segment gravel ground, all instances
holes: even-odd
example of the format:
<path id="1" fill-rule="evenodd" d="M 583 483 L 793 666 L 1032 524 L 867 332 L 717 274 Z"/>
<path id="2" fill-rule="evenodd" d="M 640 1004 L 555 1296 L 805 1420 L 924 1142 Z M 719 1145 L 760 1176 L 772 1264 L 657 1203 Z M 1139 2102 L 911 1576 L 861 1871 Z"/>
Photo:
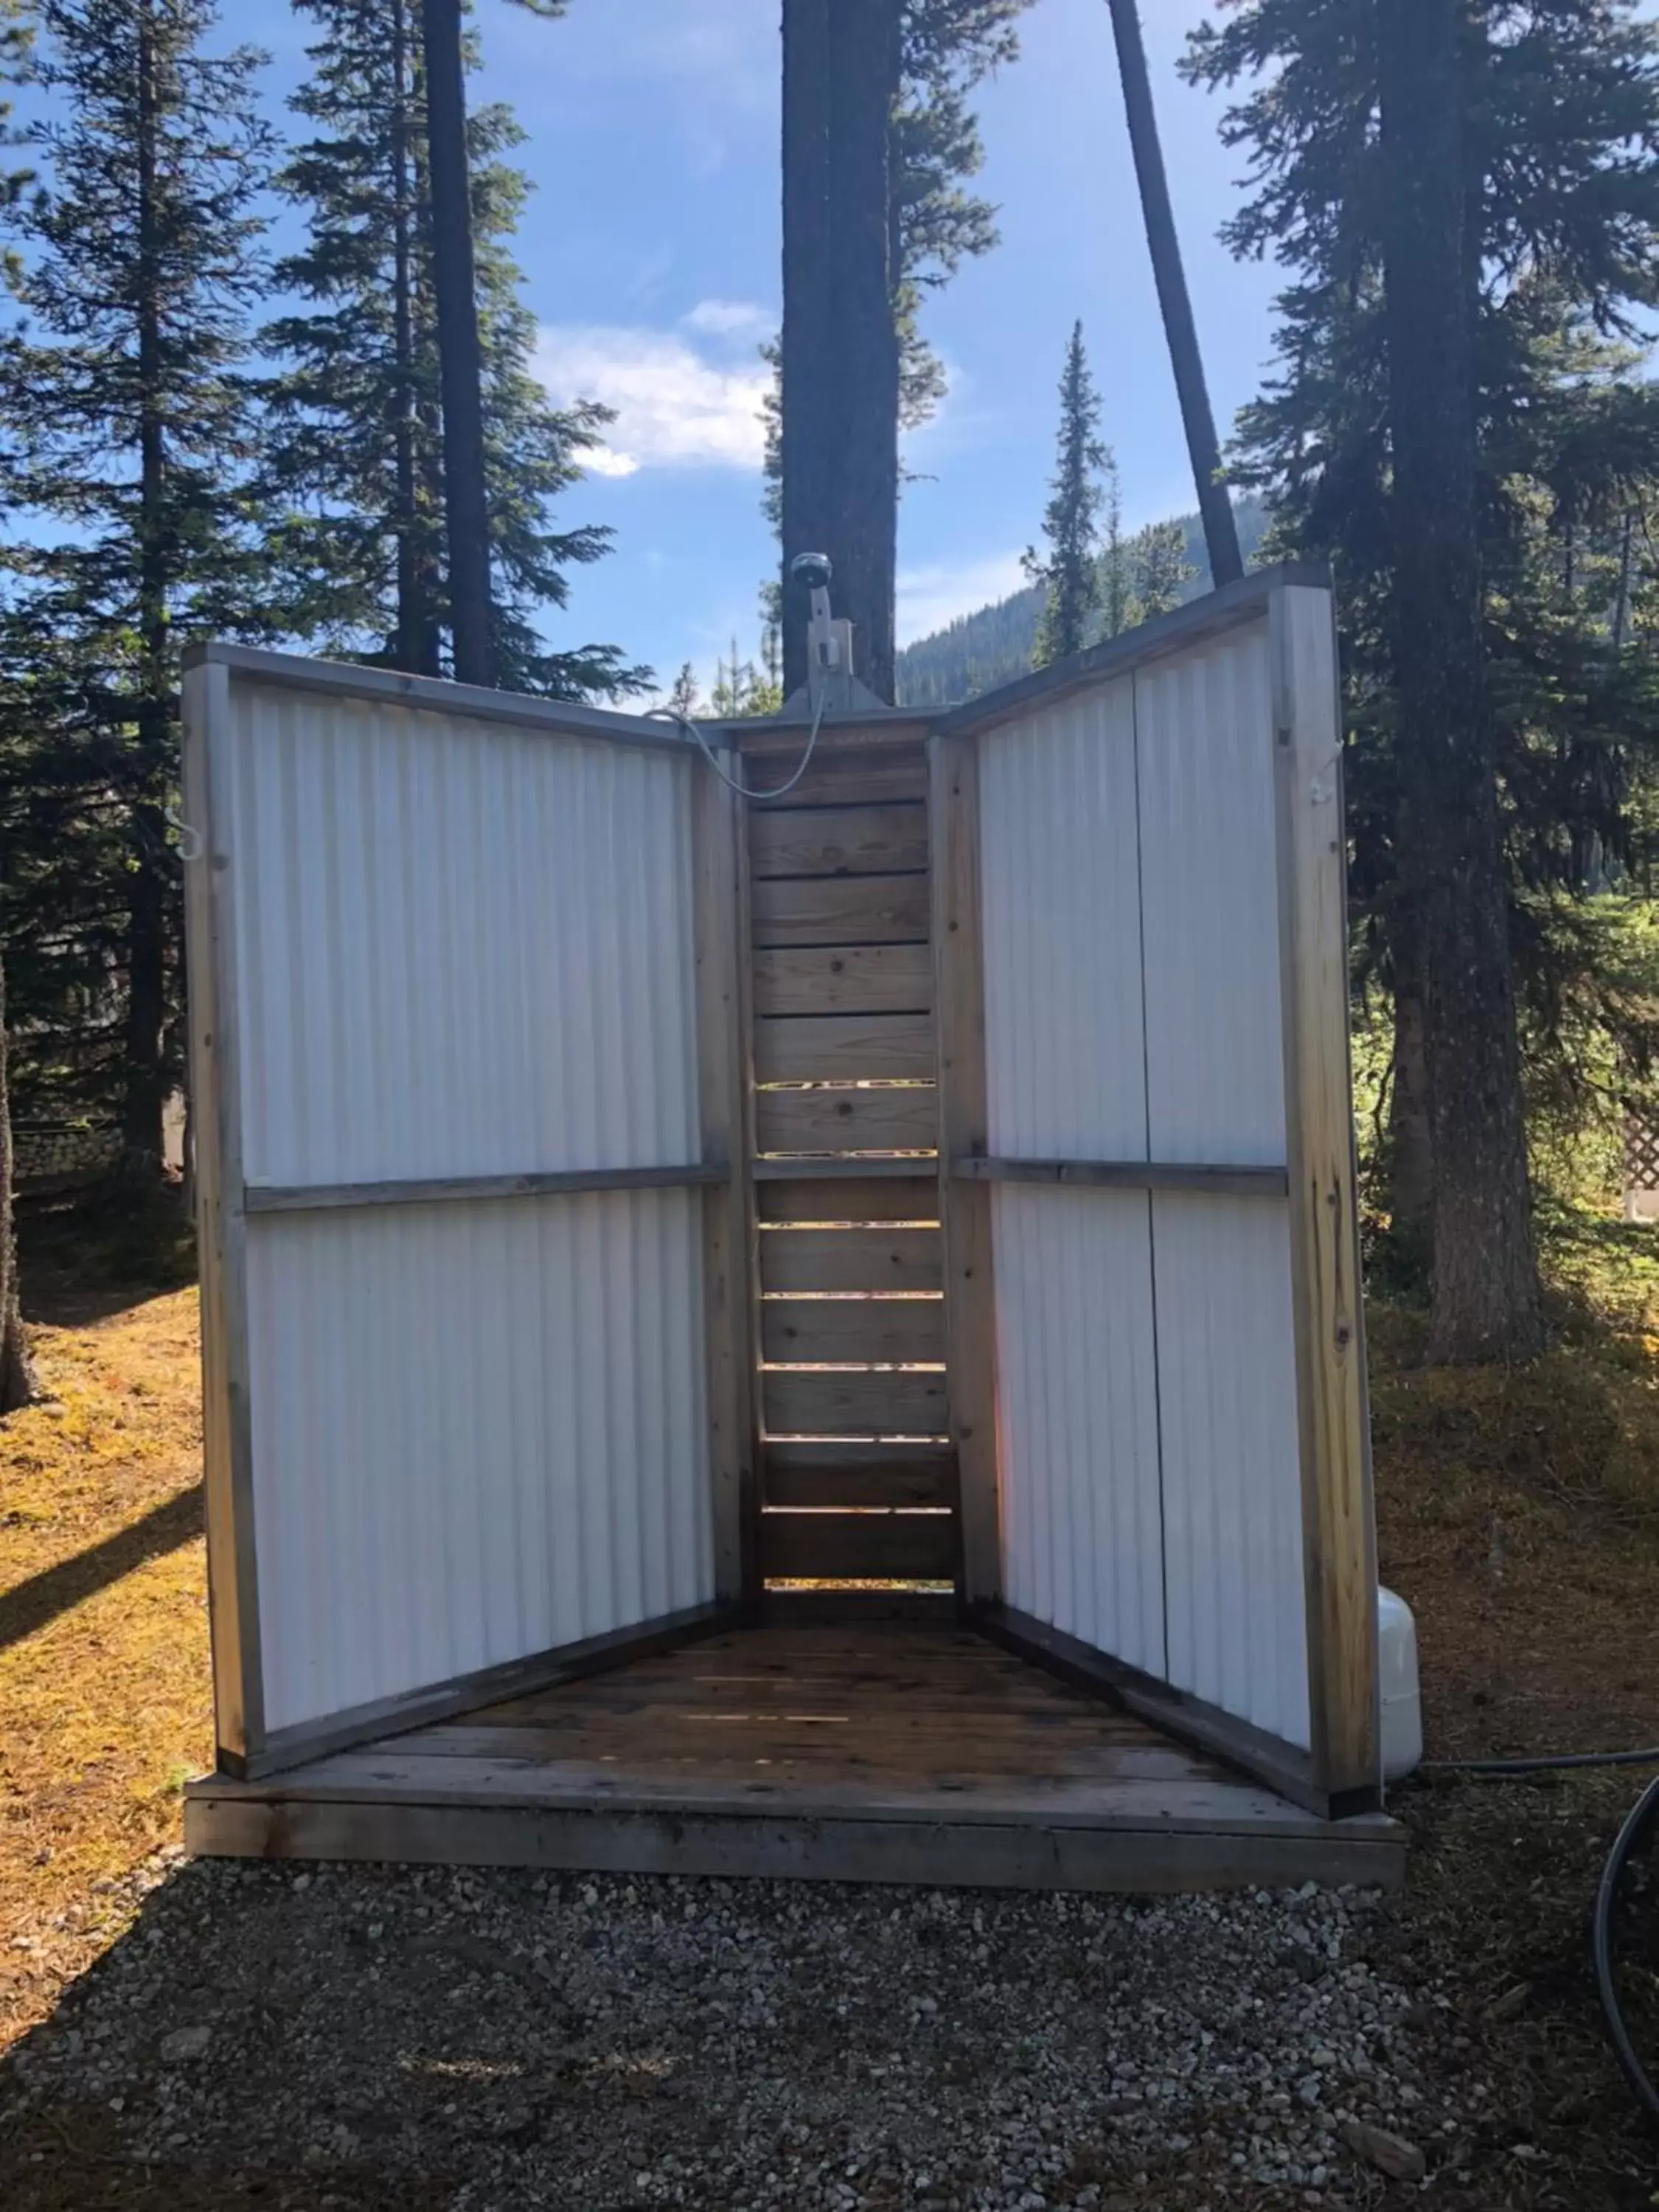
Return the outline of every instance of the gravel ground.
<path id="1" fill-rule="evenodd" d="M 123 2159 L 188 2172 L 307 2176 L 318 2205 L 359 2203 L 353 2177 L 433 2184 L 447 2212 L 547 2206 L 609 2212 L 680 2205 L 757 2212 L 762 2208 L 1181 2208 L 1374 2204 L 1416 2196 L 1421 2165 L 1449 2202 L 1491 2095 L 1445 1993 L 1389 1977 L 1387 1903 L 1364 1893 L 1314 1891 L 1147 1901 L 833 1887 L 173 1862 L 151 1870 L 131 1930 L 0 2074 L 0 2125 L 27 2143 L 32 2124 L 76 2113 Z"/>

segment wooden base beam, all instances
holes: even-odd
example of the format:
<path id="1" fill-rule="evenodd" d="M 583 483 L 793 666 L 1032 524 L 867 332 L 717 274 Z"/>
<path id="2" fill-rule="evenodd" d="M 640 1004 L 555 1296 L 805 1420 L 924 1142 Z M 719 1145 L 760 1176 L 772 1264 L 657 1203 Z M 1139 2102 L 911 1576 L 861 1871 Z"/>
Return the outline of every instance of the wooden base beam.
<path id="1" fill-rule="evenodd" d="M 895 1884 L 1157 1894 L 1304 1883 L 1398 1887 L 1403 1878 L 1403 1848 L 1396 1834 L 1312 1830 L 1304 1837 L 1057 1826 L 843 1818 L 690 1816 L 679 1811 L 612 1813 L 484 1807 L 227 1800 L 202 1792 L 186 1802 L 185 1844 L 193 1854 L 230 1856 L 503 1866 L 636 1875 L 863 1881 Z"/>

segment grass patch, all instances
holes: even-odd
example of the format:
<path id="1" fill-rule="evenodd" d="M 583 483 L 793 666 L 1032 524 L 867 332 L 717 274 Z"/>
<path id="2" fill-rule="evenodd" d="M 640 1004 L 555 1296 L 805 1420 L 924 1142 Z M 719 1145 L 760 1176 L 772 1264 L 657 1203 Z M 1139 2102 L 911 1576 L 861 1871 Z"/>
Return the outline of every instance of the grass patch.
<path id="1" fill-rule="evenodd" d="M 1528 1367 L 1433 1370 L 1420 1365 L 1426 1318 L 1413 1307 L 1374 1304 L 1369 1313 L 1380 1555 L 1383 1576 L 1419 1615 L 1431 1755 L 1464 1756 L 1615 1747 L 1659 1740 L 1659 1238 L 1653 1227 L 1553 1208 L 1540 1222 L 1555 1334 L 1552 1351 Z"/>
<path id="2" fill-rule="evenodd" d="M 39 1363 L 52 1398 L 0 1428 L 0 2046 L 50 2013 L 61 1990 L 129 1924 L 158 1852 L 177 1846 L 182 1784 L 211 1762 L 203 1550 L 196 1529 L 200 1446 L 195 1294 L 114 1295 L 68 1264 L 31 1278 L 55 1322 L 37 1331 Z M 1547 1358 L 1527 1369 L 1433 1371 L 1420 1365 L 1425 1320 L 1410 1304 L 1373 1301 L 1370 1316 L 1382 1567 L 1419 1615 L 1430 1754 L 1444 1757 L 1611 1747 L 1659 1739 L 1659 1230 L 1555 1212 L 1542 1224 L 1556 1337 Z M 1385 1941 L 1449 2006 L 1439 2063 L 1477 2069 L 1492 2086 L 1486 2124 L 1445 2166 L 1472 2177 L 1439 2185 L 1437 2201 L 1472 2212 L 1505 2207 L 1636 2208 L 1653 2203 L 1654 2170 L 1601 2036 L 1588 1960 L 1589 1915 L 1602 1854 L 1644 1778 L 1626 1772 L 1521 1785 L 1419 1785 L 1396 1798 L 1415 1839 L 1407 1896 Z M 40 2205 L 130 2201 L 131 2176 L 91 2146 L 73 2179 L 40 2168 Z M 1361 2180 L 1356 2203 L 1405 2201 Z M 153 2201 L 198 2202 L 170 2180 Z M 201 2203 L 243 2200 L 219 2181 Z M 360 2202 L 336 2181 L 334 2202 Z"/>
<path id="3" fill-rule="evenodd" d="M 182 1780 L 212 1762 L 203 1547 L 199 1537 L 200 1425 L 195 1292 L 149 1297 L 76 1326 L 36 1329 L 37 1360 L 48 1399 L 0 1425 L 0 2048 L 50 2011 L 60 1988 L 119 1931 L 130 1908 L 125 1878 L 149 1856 L 177 1840 Z"/>

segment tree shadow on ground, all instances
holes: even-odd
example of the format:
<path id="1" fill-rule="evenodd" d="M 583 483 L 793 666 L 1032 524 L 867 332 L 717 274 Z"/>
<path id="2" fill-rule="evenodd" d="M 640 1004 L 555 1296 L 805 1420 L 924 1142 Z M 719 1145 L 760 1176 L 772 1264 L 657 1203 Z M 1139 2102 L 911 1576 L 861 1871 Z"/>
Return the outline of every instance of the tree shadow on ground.
<path id="1" fill-rule="evenodd" d="M 60 1614 L 152 1560 L 197 1539 L 203 1531 L 203 1492 L 199 1484 L 169 1498 L 127 1528 L 0 1594 L 0 1650 L 21 1640 Z"/>

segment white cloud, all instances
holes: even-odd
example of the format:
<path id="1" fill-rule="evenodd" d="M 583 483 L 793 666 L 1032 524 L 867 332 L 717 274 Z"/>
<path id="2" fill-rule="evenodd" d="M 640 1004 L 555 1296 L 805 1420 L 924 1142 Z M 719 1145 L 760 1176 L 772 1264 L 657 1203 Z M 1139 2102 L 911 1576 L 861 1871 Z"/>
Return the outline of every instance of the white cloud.
<path id="1" fill-rule="evenodd" d="M 731 468 L 757 473 L 763 465 L 764 439 L 761 411 L 770 374 L 750 350 L 734 362 L 710 357 L 682 332 L 631 325 L 544 325 L 539 336 L 534 365 L 541 380 L 558 404 L 582 397 L 599 400 L 617 412 L 604 450 L 589 456 L 586 464 L 594 473 L 623 477 L 648 468 Z M 711 301 L 691 312 L 683 328 L 728 338 L 738 327 L 732 317 L 753 318 L 763 311 Z"/>
<path id="2" fill-rule="evenodd" d="M 931 635 L 961 617 L 1009 597 L 1027 583 L 1018 551 L 985 556 L 958 566 L 935 565 L 900 571 L 897 580 L 897 631 L 901 645 Z"/>
<path id="3" fill-rule="evenodd" d="M 775 312 L 752 302 L 712 300 L 701 302 L 682 319 L 683 327 L 702 335 L 761 343 L 776 331 L 779 318 Z"/>

